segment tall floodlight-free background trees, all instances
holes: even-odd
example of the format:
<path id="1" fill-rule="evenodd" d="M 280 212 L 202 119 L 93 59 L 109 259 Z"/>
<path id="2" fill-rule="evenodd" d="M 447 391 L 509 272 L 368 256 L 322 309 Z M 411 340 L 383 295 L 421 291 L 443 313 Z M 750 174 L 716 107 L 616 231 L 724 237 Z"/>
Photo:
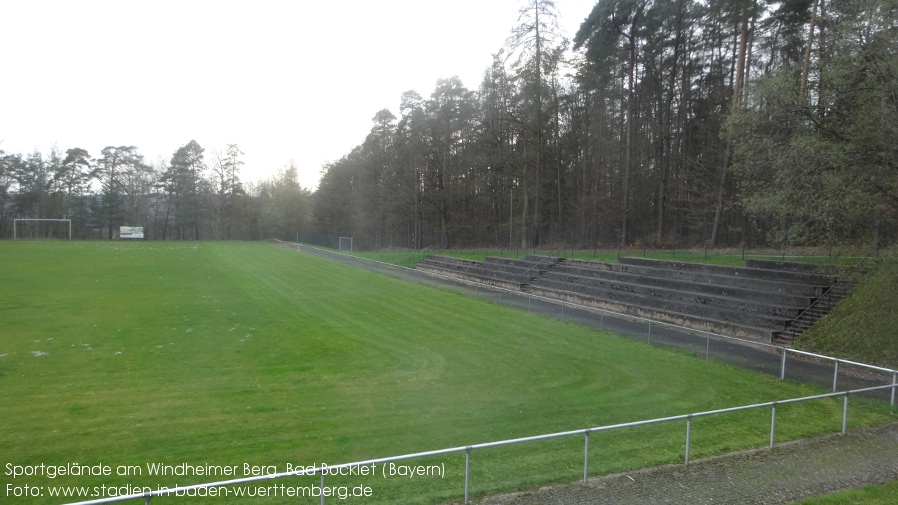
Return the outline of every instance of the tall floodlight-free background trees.
<path id="1" fill-rule="evenodd" d="M 438 81 L 429 101 L 405 92 L 392 161 L 405 176 L 396 180 L 406 213 L 384 214 L 363 195 L 362 182 L 383 171 L 383 152 L 358 147 L 342 162 L 325 167 L 322 188 L 313 196 L 316 216 L 339 216 L 340 234 L 356 236 L 360 247 L 412 246 L 625 246 L 638 244 L 698 246 L 755 246 L 856 244 L 866 246 L 896 239 L 895 106 L 898 8 L 893 0 L 838 1 L 834 0 L 779 1 L 749 0 L 704 1 L 600 0 L 573 36 L 572 47 L 553 30 L 554 3 L 535 0 L 522 3 L 520 19 L 474 92 L 456 79 Z M 334 225 L 316 218 L 321 233 Z"/>
<path id="2" fill-rule="evenodd" d="M 284 167 L 275 176 L 257 183 L 245 184 L 240 177 L 243 153 L 236 143 L 209 153 L 193 139 L 174 151 L 169 161 L 147 162 L 136 146 L 108 146 L 95 158 L 82 148 L 71 148 L 62 153 L 55 149 L 47 157 L 36 151 L 27 156 L 0 152 L 0 237 L 12 237 L 13 218 L 71 218 L 73 239 L 115 238 L 120 226 L 144 226 L 147 239 L 166 240 L 296 238 L 297 233 L 310 223 L 310 192 L 301 186 L 295 165 Z M 25 236 L 39 238 L 60 236 L 60 230 L 50 225 L 28 224 L 37 228 Z"/>
<path id="3" fill-rule="evenodd" d="M 221 239 L 298 238 L 333 246 L 337 236 L 354 236 L 356 248 L 496 247 L 763 246 L 883 245 L 898 236 L 898 60 L 898 0 L 598 0 L 574 34 L 560 33 L 556 4 L 547 0 L 522 0 L 516 24 L 495 28 L 507 34 L 505 45 L 482 49 L 494 56 L 478 84 L 450 76 L 436 81 L 432 90 L 397 90 L 397 102 L 371 111 L 370 132 L 340 158 L 323 165 L 317 191 L 305 190 L 296 175 L 303 168 L 289 162 L 267 181 L 241 182 L 242 154 L 237 145 L 201 146 L 193 140 L 176 149 L 169 160 L 146 161 L 135 146 L 107 147 L 95 158 L 79 147 L 26 154 L 0 153 L 0 235 L 11 236 L 11 220 L 17 217 L 71 217 L 78 237 L 110 237 L 121 224 L 145 225 L 148 237 L 160 239 Z"/>
<path id="4" fill-rule="evenodd" d="M 898 204 L 898 60 L 898 3 L 865 1 L 823 3 L 817 15 L 818 24 L 808 28 L 818 30 L 816 50 L 826 58 L 800 67 L 781 67 L 766 75 L 751 88 L 747 106 L 731 116 L 727 133 L 737 147 L 737 166 L 746 209 L 753 214 L 767 216 L 781 224 L 791 235 L 805 241 L 819 236 L 860 240 L 872 231 L 876 242 L 892 238 Z"/>

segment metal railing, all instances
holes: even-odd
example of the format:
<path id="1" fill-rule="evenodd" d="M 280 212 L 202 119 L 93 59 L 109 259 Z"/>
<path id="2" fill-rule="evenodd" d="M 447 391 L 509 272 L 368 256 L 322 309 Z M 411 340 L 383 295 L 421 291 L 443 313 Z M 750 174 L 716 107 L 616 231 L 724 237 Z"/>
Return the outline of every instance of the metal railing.
<path id="1" fill-rule="evenodd" d="M 814 308 L 825 299 L 828 303 L 830 301 L 833 293 L 836 288 L 845 286 L 846 281 L 851 282 L 857 280 L 856 274 L 860 271 L 862 266 L 872 257 L 873 252 L 870 253 L 840 276 L 836 278 L 835 282 L 828 288 L 807 307 L 791 320 L 784 324 L 784 333 L 788 333 L 794 340 L 799 335 L 795 330 L 795 325 L 803 316 Z"/>
<path id="2" fill-rule="evenodd" d="M 560 250 L 560 248 L 551 252 L 546 255 L 535 264 L 526 269 L 525 271 L 520 274 L 520 284 L 527 284 L 531 280 L 533 276 L 531 272 L 535 269 L 538 272 L 539 267 L 544 264 L 555 258 L 556 253 Z"/>
<path id="3" fill-rule="evenodd" d="M 851 391 L 839 392 L 761 403 L 674 416 L 531 436 L 401 455 L 333 465 L 306 467 L 298 471 L 274 473 L 257 476 L 178 487 L 162 490 L 77 502 L 68 505 L 93 505 L 140 499 L 149 505 L 153 497 L 184 494 L 200 489 L 244 484 L 281 478 L 320 474 L 320 488 L 325 489 L 325 477 L 327 473 L 339 473 L 343 469 L 349 469 L 404 460 L 457 453 L 465 453 L 464 486 L 464 503 L 469 503 L 471 478 L 471 452 L 476 450 L 579 435 L 584 437 L 583 482 L 589 479 L 589 442 L 591 433 L 596 433 L 640 426 L 678 421 L 685 421 L 685 444 L 684 465 L 690 464 L 692 429 L 692 421 L 696 418 L 756 409 L 771 408 L 769 447 L 773 447 L 775 442 L 777 407 L 783 405 L 830 398 L 843 397 L 841 434 L 846 434 L 848 426 L 849 400 L 850 395 L 887 389 L 891 389 L 893 398 L 898 384 L 894 384 L 878 386 Z M 325 493 L 321 493 L 320 504 L 325 505 Z"/>

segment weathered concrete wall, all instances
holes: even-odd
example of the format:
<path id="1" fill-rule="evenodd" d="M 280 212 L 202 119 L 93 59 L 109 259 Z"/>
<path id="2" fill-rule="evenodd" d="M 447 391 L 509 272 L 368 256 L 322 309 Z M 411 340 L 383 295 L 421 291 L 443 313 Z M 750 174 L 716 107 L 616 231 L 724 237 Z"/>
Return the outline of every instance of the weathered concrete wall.
<path id="1" fill-rule="evenodd" d="M 529 287 L 528 291 L 533 292 L 536 287 L 574 292 L 589 298 L 634 305 L 661 312 L 674 312 L 689 316 L 697 316 L 708 319 L 726 321 L 749 326 L 768 327 L 772 329 L 782 327 L 786 322 L 799 314 L 800 308 L 785 314 L 772 314 L 755 304 L 743 302 L 736 299 L 723 299 L 713 300 L 698 295 L 666 293 L 649 289 L 633 289 L 631 285 L 623 289 L 607 289 L 591 286 L 574 286 L 569 283 L 560 282 L 556 283 L 540 278 L 540 282 Z"/>
<path id="2" fill-rule="evenodd" d="M 429 257 L 418 265 L 418 269 L 455 277 L 461 279 L 476 282 L 517 290 L 521 289 L 521 277 L 520 272 L 499 270 L 481 262 L 445 256 L 434 255 Z"/>
<path id="3" fill-rule="evenodd" d="M 579 260 L 562 260 L 533 255 L 521 259 L 489 257 L 482 262 L 433 255 L 418 267 L 422 269 L 435 271 L 465 279 L 513 289 L 520 289 L 538 295 L 690 327 L 702 330 L 767 341 L 812 302 L 832 281 L 832 277 L 814 268 L 787 269 L 788 265 L 780 265 L 775 262 L 760 262 L 749 268 L 633 258 L 621 258 L 620 263 L 608 263 Z"/>
<path id="4" fill-rule="evenodd" d="M 678 312 L 661 311 L 656 306 L 648 307 L 618 300 L 600 299 L 579 293 L 547 289 L 536 286 L 529 286 L 528 291 L 536 295 L 548 297 L 588 306 L 679 325 L 698 330 L 769 342 L 772 336 L 771 329 L 745 325 Z"/>
<path id="5" fill-rule="evenodd" d="M 640 282 L 622 282 L 606 279 L 570 276 L 553 272 L 533 283 L 535 285 L 582 292 L 597 296 L 611 296 L 617 291 L 650 297 L 706 306 L 747 312 L 789 319 L 796 317 L 809 301 L 803 305 L 775 304 L 757 292 L 746 291 L 744 296 L 732 293 L 707 293 L 686 289 L 671 288 L 648 284 L 640 278 Z"/>
<path id="6" fill-rule="evenodd" d="M 749 258 L 744 261 L 746 267 L 770 270 L 801 272 L 826 275 L 830 275 L 841 270 L 841 268 L 831 265 L 822 265 L 813 263 L 784 261 L 780 260 L 758 259 Z"/>
<path id="7" fill-rule="evenodd" d="M 692 272 L 697 272 L 734 277 L 760 279 L 793 283 L 808 284 L 818 286 L 830 286 L 833 282 L 833 277 L 816 273 L 764 268 L 754 268 L 671 261 L 632 257 L 625 257 L 620 259 L 619 264 L 650 266 L 659 267 L 669 271 Z"/>
<path id="8" fill-rule="evenodd" d="M 814 297 L 815 288 L 804 285 L 796 286 L 792 285 L 786 286 L 766 281 L 743 282 L 744 278 L 734 283 L 732 278 L 721 276 L 705 277 L 702 282 L 694 276 L 683 277 L 665 275 L 664 269 L 642 267 L 632 268 L 610 269 L 610 264 L 598 264 L 596 269 L 590 269 L 584 266 L 570 266 L 565 263 L 559 265 L 550 272 L 551 276 L 563 276 L 578 277 L 582 279 L 574 282 L 588 283 L 587 279 L 595 279 L 599 281 L 615 281 L 620 283 L 641 285 L 720 296 L 753 299 L 765 303 L 799 307 L 806 306 Z"/>

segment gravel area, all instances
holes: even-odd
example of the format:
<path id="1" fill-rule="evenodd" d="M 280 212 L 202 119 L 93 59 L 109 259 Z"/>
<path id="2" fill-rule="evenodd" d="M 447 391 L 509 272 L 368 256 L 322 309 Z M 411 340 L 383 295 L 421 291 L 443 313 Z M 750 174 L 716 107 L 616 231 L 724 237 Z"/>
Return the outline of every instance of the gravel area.
<path id="1" fill-rule="evenodd" d="M 840 434 L 779 444 L 769 448 L 741 452 L 694 461 L 687 465 L 669 465 L 591 479 L 587 481 L 546 487 L 526 492 L 486 497 L 471 503 L 498 505 L 562 504 L 566 505 L 707 504 L 790 504 L 806 498 L 898 479 L 898 422 L 850 431 L 845 435 Z"/>

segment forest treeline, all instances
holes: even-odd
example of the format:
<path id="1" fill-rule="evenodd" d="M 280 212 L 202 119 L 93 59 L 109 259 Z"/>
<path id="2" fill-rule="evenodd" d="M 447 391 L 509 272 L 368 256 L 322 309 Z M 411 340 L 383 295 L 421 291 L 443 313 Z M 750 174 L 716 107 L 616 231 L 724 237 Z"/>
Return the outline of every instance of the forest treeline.
<path id="1" fill-rule="evenodd" d="M 142 226 L 147 240 L 236 240 L 296 237 L 300 225 L 309 219 L 308 209 L 311 192 L 300 185 L 297 168 L 290 164 L 268 179 L 257 183 L 245 184 L 240 179 L 243 154 L 236 144 L 229 144 L 224 151 L 208 153 L 196 141 L 192 140 L 176 150 L 168 162 L 147 163 L 136 146 L 107 146 L 94 158 L 85 149 L 73 148 L 62 152 L 54 148 L 47 157 L 38 151 L 28 155 L 0 153 L 0 236 L 27 238 L 66 237 L 69 232 L 68 223 L 38 222 L 19 222 L 14 231 L 15 219 L 71 219 L 71 237 L 78 239 L 117 239 L 120 226 Z"/>
<path id="2" fill-rule="evenodd" d="M 779 245 L 882 244 L 898 237 L 898 0 L 599 0 L 570 41 L 559 32 L 555 5 L 549 0 L 527 0 L 505 46 L 498 49 L 481 82 L 471 89 L 456 77 L 439 80 L 428 97 L 411 90 L 400 95 L 398 117 L 388 109 L 374 112 L 370 134 L 341 158 L 325 166 L 316 192 L 303 191 L 290 168 L 249 189 L 238 183 L 239 148 L 207 158 L 194 142 L 181 147 L 167 165 L 150 168 L 132 160 L 129 147 L 107 148 L 96 160 L 76 152 L 2 156 L 3 226 L 9 227 L 9 217 L 51 213 L 83 216 L 84 228 L 112 230 L 112 225 L 148 223 L 155 238 L 296 238 L 325 241 L 337 236 L 353 236 L 357 247 L 499 247 L 703 244 L 714 247 Z M 94 185 L 77 182 L 90 172 Z"/>

